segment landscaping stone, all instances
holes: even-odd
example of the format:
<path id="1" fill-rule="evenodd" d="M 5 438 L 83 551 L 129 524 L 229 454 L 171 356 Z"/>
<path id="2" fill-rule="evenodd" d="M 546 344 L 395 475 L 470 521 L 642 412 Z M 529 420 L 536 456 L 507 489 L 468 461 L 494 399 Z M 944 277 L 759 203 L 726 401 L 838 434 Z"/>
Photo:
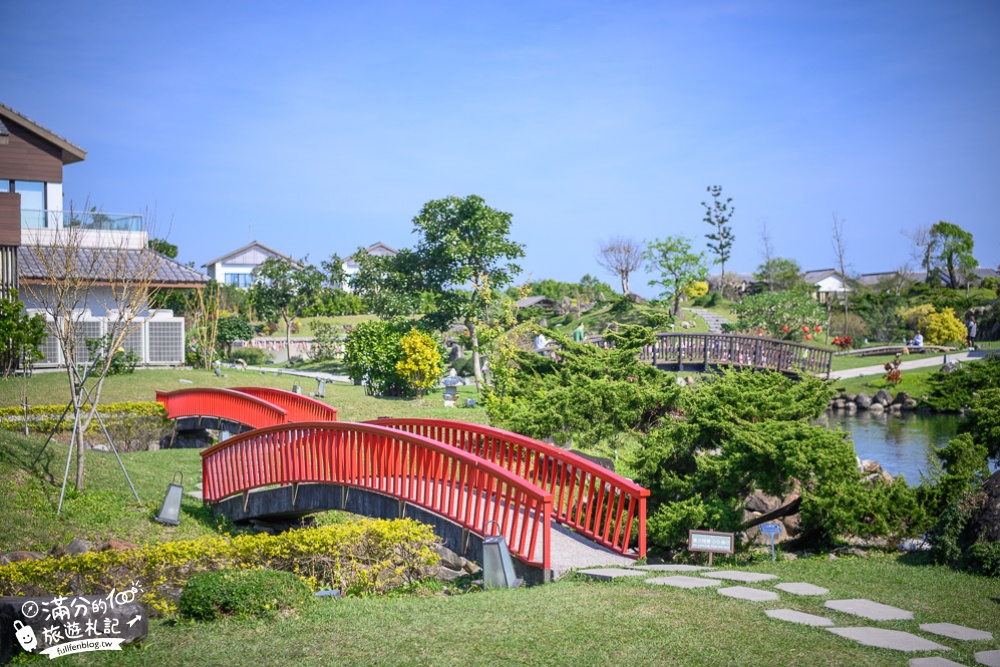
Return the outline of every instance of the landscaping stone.
<path id="1" fill-rule="evenodd" d="M 893 620 L 908 620 L 913 619 L 913 613 L 905 610 L 865 599 L 845 599 L 843 600 L 829 600 L 823 604 L 828 608 L 876 621 Z"/>
<path id="2" fill-rule="evenodd" d="M 19 550 L 10 552 L 4 555 L 4 559 L 9 563 L 17 562 L 25 560 L 39 560 L 45 558 L 46 554 L 40 552 Z"/>
<path id="3" fill-rule="evenodd" d="M 1000 470 L 992 474 L 983 485 L 982 489 L 984 497 L 980 506 L 974 512 L 968 528 L 984 542 L 1000 541 Z"/>
<path id="4" fill-rule="evenodd" d="M 907 393 L 909 392 L 899 391 L 895 397 L 892 402 L 893 405 L 902 405 L 913 398 Z"/>
<path id="5" fill-rule="evenodd" d="M 975 658 L 978 664 L 984 665 L 987 667 L 1000 667 L 1000 650 L 994 650 L 975 653 Z"/>
<path id="6" fill-rule="evenodd" d="M 880 389 L 872 398 L 872 402 L 880 404 L 884 407 L 892 403 L 893 399 L 892 395 L 884 389 Z"/>
<path id="7" fill-rule="evenodd" d="M 602 568 L 598 569 L 589 569 L 579 570 L 578 573 L 600 581 L 609 581 L 619 577 L 628 576 L 643 576 L 647 574 L 645 572 L 620 568 Z"/>
<path id="8" fill-rule="evenodd" d="M 720 581 L 679 575 L 675 576 L 646 579 L 646 583 L 660 585 L 666 585 L 689 589 L 693 588 L 717 586 L 720 585 Z"/>
<path id="9" fill-rule="evenodd" d="M 930 550 L 931 546 L 926 540 L 917 538 L 906 538 L 901 540 L 898 546 L 898 550 L 906 552 L 921 551 Z"/>
<path id="10" fill-rule="evenodd" d="M 829 590 L 812 584 L 800 582 L 795 582 L 791 583 L 784 583 L 776 584 L 775 588 L 782 591 L 796 595 L 805 596 L 814 596 L 827 594 Z"/>
<path id="11" fill-rule="evenodd" d="M 885 407 L 880 403 L 873 403 L 869 406 L 868 411 L 874 414 L 882 413 L 885 411 Z"/>
<path id="12" fill-rule="evenodd" d="M 754 583 L 773 579 L 777 579 L 777 575 L 750 572 L 722 570 L 724 571 L 704 572 L 700 576 L 718 579 L 722 579 L 745 582 Z"/>
<path id="13" fill-rule="evenodd" d="M 733 587 L 721 588 L 716 591 L 721 595 L 738 599 L 753 601 L 773 601 L 778 599 L 778 594 L 772 591 L 757 589 L 741 586 L 735 586 Z"/>
<path id="14" fill-rule="evenodd" d="M 932 624 L 921 624 L 920 629 L 926 632 L 963 641 L 993 640 L 992 633 L 949 623 L 934 623 Z"/>
<path id="15" fill-rule="evenodd" d="M 75 538 L 65 548 L 68 555 L 77 555 L 86 553 L 92 550 L 94 546 L 91 542 L 77 538 Z"/>
<path id="16" fill-rule="evenodd" d="M 766 610 L 765 613 L 769 617 L 784 621 L 812 626 L 830 626 L 834 624 L 833 621 L 824 617 L 796 611 L 788 609 L 780 609 L 776 610 Z"/>
<path id="17" fill-rule="evenodd" d="M 942 650 L 951 650 L 950 648 L 907 632 L 880 628 L 860 627 L 850 627 L 846 628 L 827 628 L 830 632 L 857 642 L 864 645 L 906 652 Z"/>
<path id="18" fill-rule="evenodd" d="M 932 656 L 934 657 L 915 658 L 908 661 L 909 667 L 966 667 L 960 663 L 955 662 L 939 656 Z"/>
<path id="19" fill-rule="evenodd" d="M 868 409 L 872 403 L 871 398 L 862 392 L 857 395 L 855 399 L 855 403 L 859 409 Z"/>
<path id="20" fill-rule="evenodd" d="M 699 566 L 683 564 L 652 564 L 654 565 L 632 566 L 632 569 L 651 571 L 685 572 L 689 572 L 709 570 L 710 568 L 703 566 Z"/>

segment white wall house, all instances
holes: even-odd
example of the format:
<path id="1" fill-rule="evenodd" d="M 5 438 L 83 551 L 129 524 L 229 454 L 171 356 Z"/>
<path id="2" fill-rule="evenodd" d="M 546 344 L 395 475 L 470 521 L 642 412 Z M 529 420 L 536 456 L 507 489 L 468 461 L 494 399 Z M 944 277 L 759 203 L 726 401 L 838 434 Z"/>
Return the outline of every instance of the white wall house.
<path id="1" fill-rule="evenodd" d="M 63 203 L 63 166 L 85 160 L 86 151 L 7 106 L 0 103 L 0 295 L 7 296 L 15 289 L 27 312 L 43 314 L 51 324 L 54 320 L 49 296 L 66 276 L 51 275 L 61 267 L 88 286 L 71 318 L 80 324 L 80 340 L 101 337 L 118 319 L 114 288 L 122 282 L 116 276 L 152 269 L 151 286 L 158 289 L 202 288 L 208 282 L 205 276 L 149 249 L 147 232 L 143 230 L 142 216 L 73 209 Z M 139 353 L 143 364 L 178 364 L 184 362 L 184 320 L 167 310 L 144 310 L 136 316 L 141 325 L 129 337 L 125 346 Z M 65 362 L 51 333 L 43 345 L 44 360 L 37 365 L 59 366 Z M 78 362 L 86 361 L 86 345 L 79 345 Z"/>
<path id="2" fill-rule="evenodd" d="M 256 267 L 273 258 L 284 260 L 299 268 L 300 263 L 288 256 L 266 246 L 254 240 L 249 244 L 203 265 L 209 277 L 222 284 L 233 285 L 244 289 L 249 288 L 252 283 L 252 272 Z"/>
<path id="3" fill-rule="evenodd" d="M 847 284 L 845 278 L 839 272 L 834 269 L 822 269 L 824 270 L 807 271 L 802 274 L 802 279 L 807 283 L 813 286 L 814 290 L 813 293 L 815 298 L 822 303 L 825 303 L 832 298 L 836 298 L 851 291 L 851 289 Z"/>

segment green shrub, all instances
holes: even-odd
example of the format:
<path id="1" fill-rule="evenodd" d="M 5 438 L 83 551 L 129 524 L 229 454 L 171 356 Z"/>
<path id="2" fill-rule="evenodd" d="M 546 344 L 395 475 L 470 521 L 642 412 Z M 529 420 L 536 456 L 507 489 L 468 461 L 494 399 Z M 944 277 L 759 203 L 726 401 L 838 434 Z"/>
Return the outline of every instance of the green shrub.
<path id="1" fill-rule="evenodd" d="M 165 411 L 162 405 L 155 402 L 123 402 L 100 404 L 99 409 L 105 424 L 118 443 L 118 438 L 135 439 L 131 434 L 138 431 L 158 431 L 168 424 Z M 52 430 L 56 425 L 66 405 L 38 405 L 29 407 L 27 418 L 29 427 L 36 432 L 46 432 Z M 11 430 L 24 430 L 24 409 L 18 406 L 0 408 L 0 428 Z M 65 432 L 72 431 L 73 421 L 70 415 L 61 422 L 59 430 Z M 97 420 L 92 420 L 87 434 L 100 433 L 100 425 Z M 127 448 L 123 451 L 131 451 Z"/>
<path id="2" fill-rule="evenodd" d="M 245 361 L 249 365 L 257 366 L 264 365 L 271 357 L 265 350 L 253 347 L 243 347 L 234 349 L 230 355 L 230 361 L 235 362 L 241 359 Z"/>
<path id="3" fill-rule="evenodd" d="M 987 448 L 987 456 L 995 460 L 1000 459 L 1000 388 L 990 388 L 979 391 L 975 394 L 971 403 L 966 428 L 975 442 Z"/>
<path id="4" fill-rule="evenodd" d="M 196 574 L 225 568 L 242 570 L 263 568 L 291 572 L 303 578 L 313 589 L 328 588 L 338 589 L 349 595 L 381 594 L 419 579 L 422 567 L 437 563 L 438 557 L 432 547 L 438 542 L 430 527 L 411 520 L 386 520 L 367 519 L 317 528 L 293 530 L 274 536 L 263 534 L 209 537 L 145 545 L 137 549 L 90 552 L 82 555 L 21 561 L 0 566 L 0 596 L 71 595 L 102 594 L 131 581 L 141 582 L 145 592 L 142 602 L 160 614 L 176 611 L 173 595 Z"/>
<path id="5" fill-rule="evenodd" d="M 471 357 L 462 357 L 454 360 L 451 365 L 459 376 L 466 377 L 473 375 L 474 373 L 473 361 Z"/>
<path id="6" fill-rule="evenodd" d="M 401 341 L 405 332 L 410 328 L 407 322 L 402 320 L 387 321 L 383 320 L 370 320 L 359 324 L 347 334 L 345 344 L 345 362 L 348 368 L 348 373 L 352 380 L 364 382 L 366 394 L 380 396 L 401 396 L 408 394 L 407 381 L 397 373 L 397 365 L 404 357 Z"/>
<path id="7" fill-rule="evenodd" d="M 931 386 L 931 391 L 926 401 L 933 409 L 945 411 L 956 411 L 973 403 L 973 394 L 988 389 L 1000 389 L 1000 356 L 991 355 L 982 360 L 966 363 L 956 371 L 949 373 L 939 373 L 929 377 L 928 382 Z"/>
<path id="8" fill-rule="evenodd" d="M 969 569 L 979 572 L 987 576 L 996 577 L 1000 577 L 1000 542 L 984 542 L 980 541 L 972 545 L 969 549 L 967 555 L 967 562 Z"/>
<path id="9" fill-rule="evenodd" d="M 442 356 L 437 343 L 427 334 L 413 328 L 400 339 L 400 343 L 403 353 L 402 357 L 396 364 L 396 374 L 406 382 L 409 388 L 421 394 L 437 384 L 442 372 Z"/>
<path id="10" fill-rule="evenodd" d="M 270 570 L 219 570 L 196 575 L 185 585 L 179 599 L 179 610 L 182 616 L 196 620 L 211 621 L 226 615 L 238 618 L 257 617 L 274 617 L 278 612 L 300 609 L 312 600 L 312 590 L 299 576 L 289 572 Z"/>

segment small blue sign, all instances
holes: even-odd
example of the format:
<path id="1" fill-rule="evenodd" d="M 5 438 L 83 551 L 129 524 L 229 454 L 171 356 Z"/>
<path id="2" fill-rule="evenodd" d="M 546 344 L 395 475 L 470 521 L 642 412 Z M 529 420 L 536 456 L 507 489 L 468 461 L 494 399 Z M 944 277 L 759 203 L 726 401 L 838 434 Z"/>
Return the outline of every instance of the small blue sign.
<path id="1" fill-rule="evenodd" d="M 772 523 L 766 523 L 760 525 L 760 531 L 765 534 L 779 534 L 782 532 L 780 524 Z"/>

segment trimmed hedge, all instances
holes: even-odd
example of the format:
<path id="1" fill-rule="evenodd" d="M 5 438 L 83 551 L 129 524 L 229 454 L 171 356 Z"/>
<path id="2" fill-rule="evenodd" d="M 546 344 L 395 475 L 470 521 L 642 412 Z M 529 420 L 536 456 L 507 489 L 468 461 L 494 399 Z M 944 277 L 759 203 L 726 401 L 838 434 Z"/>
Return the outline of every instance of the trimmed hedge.
<path id="1" fill-rule="evenodd" d="M 195 575 L 184 587 L 179 600 L 179 609 L 182 616 L 196 620 L 211 621 L 227 614 L 236 618 L 259 617 L 271 618 L 279 612 L 303 607 L 312 600 L 312 590 L 302 579 L 293 573 L 273 570 L 221 570 Z"/>
<path id="2" fill-rule="evenodd" d="M 101 404 L 99 410 L 103 419 L 108 427 L 130 420 L 138 419 L 155 419 L 167 424 L 166 413 L 161 403 L 153 402 L 124 402 Z M 47 432 L 55 426 L 66 405 L 37 405 L 28 407 L 28 426 L 36 431 Z M 0 428 L 11 430 L 22 430 L 24 426 L 24 408 L 19 406 L 0 408 Z M 60 427 L 60 431 L 71 431 L 73 423 L 72 414 L 67 414 Z M 95 418 L 90 425 L 88 433 L 99 432 L 101 427 Z"/>
<path id="3" fill-rule="evenodd" d="M 247 570 L 263 568 L 291 572 L 303 578 L 313 589 L 328 588 L 338 589 L 349 595 L 380 594 L 418 579 L 422 568 L 436 563 L 439 559 L 433 548 L 438 541 L 430 527 L 412 520 L 388 520 L 367 519 L 325 527 L 293 530 L 274 536 L 263 534 L 209 537 L 147 545 L 132 550 L 92 552 L 76 556 L 22 561 L 0 567 L 0 596 L 73 595 L 104 593 L 135 581 L 142 585 L 145 605 L 161 613 L 174 613 L 177 593 L 196 574 L 223 569 Z"/>

